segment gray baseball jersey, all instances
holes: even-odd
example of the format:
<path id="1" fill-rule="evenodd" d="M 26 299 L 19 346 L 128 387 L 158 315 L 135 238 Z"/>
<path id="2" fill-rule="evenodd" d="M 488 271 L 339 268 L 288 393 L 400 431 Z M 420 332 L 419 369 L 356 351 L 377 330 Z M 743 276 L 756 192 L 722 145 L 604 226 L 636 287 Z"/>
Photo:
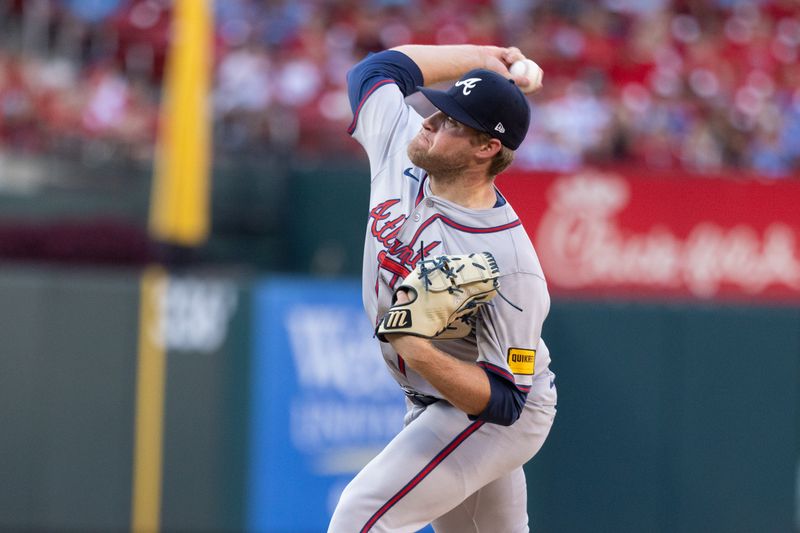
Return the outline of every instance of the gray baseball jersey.
<path id="1" fill-rule="evenodd" d="M 351 134 L 366 150 L 371 168 L 370 210 L 367 223 L 363 267 L 363 301 L 367 315 L 375 324 L 390 307 L 394 290 L 423 257 L 491 251 L 500 269 L 500 292 L 509 302 L 500 297 L 481 307 L 469 335 L 460 339 L 433 342 L 437 348 L 459 359 L 474 363 L 509 382 L 528 397 L 520 417 L 508 427 L 490 423 L 466 415 L 443 400 L 440 392 L 406 364 L 389 343 L 381 343 L 381 350 L 390 372 L 410 398 L 406 426 L 394 441 L 357 476 L 343 494 L 328 531 L 413 531 L 432 521 L 438 531 L 474 531 L 468 524 L 489 523 L 492 531 L 527 531 L 525 488 L 521 465 L 536 453 L 546 437 L 555 413 L 556 394 L 548 349 L 541 337 L 542 324 L 548 312 L 550 302 L 542 269 L 530 240 L 512 207 L 498 192 L 498 203 L 493 209 L 477 210 L 465 208 L 432 194 L 427 173 L 412 164 L 406 152 L 408 143 L 420 129 L 423 119 L 406 101 L 398 85 L 389 78 L 378 80 L 363 97 L 355 113 Z"/>

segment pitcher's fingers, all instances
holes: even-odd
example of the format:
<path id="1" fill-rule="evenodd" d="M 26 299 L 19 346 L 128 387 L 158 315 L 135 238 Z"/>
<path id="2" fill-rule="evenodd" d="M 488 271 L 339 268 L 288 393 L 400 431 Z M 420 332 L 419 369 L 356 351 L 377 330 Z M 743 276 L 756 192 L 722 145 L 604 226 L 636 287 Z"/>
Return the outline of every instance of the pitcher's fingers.
<path id="1" fill-rule="evenodd" d="M 398 290 L 396 294 L 396 303 L 398 304 L 402 304 L 406 303 L 410 301 L 410 297 L 408 295 L 407 291 L 403 290 Z"/>
<path id="2" fill-rule="evenodd" d="M 508 47 L 503 55 L 503 59 L 509 66 L 516 61 L 525 59 L 525 57 L 522 53 L 520 49 L 516 47 Z"/>

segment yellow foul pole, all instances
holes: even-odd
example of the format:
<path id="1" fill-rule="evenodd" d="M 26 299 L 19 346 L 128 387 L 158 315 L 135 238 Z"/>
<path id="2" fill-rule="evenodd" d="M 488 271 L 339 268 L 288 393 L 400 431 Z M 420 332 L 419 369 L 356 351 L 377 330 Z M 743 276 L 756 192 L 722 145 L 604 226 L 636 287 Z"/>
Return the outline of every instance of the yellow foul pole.
<path id="1" fill-rule="evenodd" d="M 210 0 L 175 0 L 174 7 L 172 40 L 168 54 L 158 136 L 149 225 L 152 236 L 161 241 L 183 246 L 197 246 L 206 240 L 209 230 L 209 167 L 211 156 L 211 133 L 209 95 L 211 72 L 211 52 L 212 26 Z"/>
<path id="2" fill-rule="evenodd" d="M 139 337 L 136 388 L 136 400 L 131 521 L 131 528 L 134 533 L 157 533 L 160 527 L 164 402 L 166 375 L 165 351 L 161 334 L 162 307 L 167 279 L 166 273 L 159 267 L 148 267 L 141 280 Z"/>
<path id="3" fill-rule="evenodd" d="M 198 246 L 206 240 L 209 232 L 209 168 L 211 157 L 210 90 L 212 24 L 210 0 L 174 0 L 172 36 L 166 67 L 150 207 L 149 228 L 151 235 L 159 241 L 182 246 Z M 131 530 L 136 533 L 157 533 L 160 529 L 164 403 L 166 378 L 166 353 L 160 336 L 163 317 L 161 307 L 168 276 L 161 267 L 149 267 L 142 277 L 140 313 L 131 520 Z"/>

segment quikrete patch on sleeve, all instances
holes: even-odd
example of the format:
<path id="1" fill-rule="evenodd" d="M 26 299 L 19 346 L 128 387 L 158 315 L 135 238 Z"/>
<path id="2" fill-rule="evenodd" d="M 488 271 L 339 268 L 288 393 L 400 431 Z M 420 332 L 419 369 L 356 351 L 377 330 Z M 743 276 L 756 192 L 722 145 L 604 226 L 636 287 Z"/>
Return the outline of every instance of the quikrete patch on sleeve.
<path id="1" fill-rule="evenodd" d="M 513 374 L 529 375 L 533 375 L 534 373 L 536 351 L 532 350 L 517 348 L 509 348 L 508 353 L 508 365 Z"/>

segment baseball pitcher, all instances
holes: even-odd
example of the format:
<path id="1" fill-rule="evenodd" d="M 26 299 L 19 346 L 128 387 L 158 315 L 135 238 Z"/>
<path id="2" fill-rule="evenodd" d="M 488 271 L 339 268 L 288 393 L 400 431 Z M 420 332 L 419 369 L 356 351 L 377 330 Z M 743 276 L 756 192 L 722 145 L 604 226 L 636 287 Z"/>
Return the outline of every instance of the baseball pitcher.
<path id="1" fill-rule="evenodd" d="M 365 148 L 371 168 L 371 192 L 363 264 L 363 300 L 367 314 L 374 322 L 385 362 L 407 397 L 408 410 L 402 431 L 345 487 L 329 527 L 329 533 L 414 532 L 431 523 L 438 533 L 515 533 L 528 531 L 526 484 L 522 466 L 539 451 L 549 432 L 556 413 L 556 393 L 548 349 L 540 335 L 550 302 L 545 280 L 536 253 L 513 208 L 494 185 L 494 178 L 508 166 L 529 129 L 530 109 L 522 91 L 532 82 L 509 72 L 510 65 L 524 58 L 519 49 L 469 45 L 447 46 L 406 45 L 368 56 L 348 73 L 349 94 L 354 116 L 349 132 Z M 405 97 L 420 90 L 438 111 L 424 119 L 405 102 Z M 447 91 L 435 90 L 427 86 L 449 80 L 457 80 Z"/>

